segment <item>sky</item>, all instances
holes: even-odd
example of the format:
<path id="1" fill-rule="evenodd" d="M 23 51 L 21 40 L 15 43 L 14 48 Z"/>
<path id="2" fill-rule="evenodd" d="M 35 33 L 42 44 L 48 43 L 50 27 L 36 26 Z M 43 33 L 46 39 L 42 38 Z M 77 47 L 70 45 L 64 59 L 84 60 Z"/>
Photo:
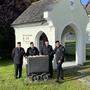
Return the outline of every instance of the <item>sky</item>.
<path id="1" fill-rule="evenodd" d="M 86 6 L 88 3 L 89 1 L 90 3 L 90 0 L 80 0 L 82 4 Z"/>

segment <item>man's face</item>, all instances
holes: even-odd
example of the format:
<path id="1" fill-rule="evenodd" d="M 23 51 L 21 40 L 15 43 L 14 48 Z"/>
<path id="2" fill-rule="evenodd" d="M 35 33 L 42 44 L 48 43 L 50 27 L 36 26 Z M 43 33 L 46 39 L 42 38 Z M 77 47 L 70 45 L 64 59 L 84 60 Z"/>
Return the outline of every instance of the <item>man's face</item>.
<path id="1" fill-rule="evenodd" d="M 58 41 L 56 44 L 55 42 L 55 47 L 59 47 L 60 45 L 60 43 Z"/>
<path id="2" fill-rule="evenodd" d="M 21 46 L 21 44 L 17 44 L 17 47 L 20 48 Z"/>
<path id="3" fill-rule="evenodd" d="M 34 44 L 29 45 L 32 47 L 30 48 L 34 48 Z"/>
<path id="4" fill-rule="evenodd" d="M 49 44 L 49 42 L 45 42 L 45 45 L 48 46 Z"/>

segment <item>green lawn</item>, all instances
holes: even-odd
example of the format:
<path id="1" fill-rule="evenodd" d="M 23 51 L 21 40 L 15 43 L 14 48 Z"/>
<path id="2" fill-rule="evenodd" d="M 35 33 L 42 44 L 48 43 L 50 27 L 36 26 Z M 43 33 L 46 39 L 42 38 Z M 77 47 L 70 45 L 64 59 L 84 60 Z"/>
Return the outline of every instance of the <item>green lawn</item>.
<path id="1" fill-rule="evenodd" d="M 79 70 L 84 69 L 82 70 L 87 70 L 89 73 L 85 75 L 90 75 L 90 62 L 79 68 L 69 68 L 64 70 L 65 81 L 64 79 L 64 81 L 60 81 L 60 83 L 56 83 L 55 80 L 55 74 L 53 79 L 46 82 L 39 82 L 33 83 L 31 84 L 26 78 L 25 68 L 23 68 L 23 77 L 20 79 L 15 80 L 13 76 L 13 72 L 14 68 L 12 62 L 8 59 L 3 59 L 5 60 L 0 60 L 0 90 L 90 90 L 90 88 L 84 84 L 78 81 L 77 79 L 80 78 L 80 73 L 76 72 Z"/>

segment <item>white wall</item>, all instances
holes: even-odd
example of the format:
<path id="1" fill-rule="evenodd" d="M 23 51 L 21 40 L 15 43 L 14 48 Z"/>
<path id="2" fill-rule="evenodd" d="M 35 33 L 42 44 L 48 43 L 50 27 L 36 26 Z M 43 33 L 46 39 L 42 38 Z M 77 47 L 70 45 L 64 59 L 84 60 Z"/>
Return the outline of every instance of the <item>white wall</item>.
<path id="1" fill-rule="evenodd" d="M 55 33 L 56 39 L 60 40 L 61 42 L 61 36 L 64 29 L 67 25 L 71 25 L 74 29 L 76 33 L 77 38 L 77 42 L 76 51 L 77 49 L 76 54 L 76 63 L 79 64 L 83 64 L 83 63 L 86 59 L 86 48 L 85 50 L 86 46 L 86 27 L 88 22 L 88 18 L 86 12 L 81 4 L 79 0 L 73 0 L 74 1 L 74 5 L 72 7 L 70 2 L 71 0 L 60 0 L 60 1 L 58 0 L 58 3 L 57 4 L 53 6 L 53 10 L 49 12 L 48 13 L 48 18 L 47 18 L 50 22 L 50 20 L 52 21 L 54 26 L 55 26 L 56 31 Z"/>
<path id="2" fill-rule="evenodd" d="M 73 23 L 77 24 L 77 27 L 81 27 L 79 28 L 84 32 L 85 32 L 87 23 L 88 22 L 88 18 L 86 12 L 81 5 L 80 1 L 78 0 L 74 0 L 75 4 L 73 10 L 70 5 L 70 0 L 60 0 L 57 4 L 53 6 L 53 10 L 49 12 L 49 17 L 47 18 L 51 19 L 51 20 L 53 23 L 56 28 L 57 26 L 56 30 L 57 29 L 56 33 L 58 33 L 60 31 L 59 35 L 60 34 L 61 34 L 63 30 L 63 27 L 64 29 L 66 25 Z M 57 36 L 60 38 L 60 35 Z"/>
<path id="3" fill-rule="evenodd" d="M 36 38 L 37 34 L 41 31 L 45 33 L 47 35 L 50 45 L 52 45 L 54 48 L 55 36 L 55 28 L 54 27 L 44 26 L 38 26 L 32 27 L 28 25 L 24 26 L 26 25 L 22 26 L 24 25 L 20 25 L 20 26 L 13 27 L 15 28 L 16 42 L 20 41 L 22 44 L 22 48 L 23 46 L 26 51 L 29 46 L 30 48 L 30 42 L 34 42 L 37 47 L 37 40 L 36 42 L 37 39 Z M 24 39 L 27 37 L 28 38 L 29 36 L 29 40 Z M 27 41 L 29 42 L 26 42 Z"/>

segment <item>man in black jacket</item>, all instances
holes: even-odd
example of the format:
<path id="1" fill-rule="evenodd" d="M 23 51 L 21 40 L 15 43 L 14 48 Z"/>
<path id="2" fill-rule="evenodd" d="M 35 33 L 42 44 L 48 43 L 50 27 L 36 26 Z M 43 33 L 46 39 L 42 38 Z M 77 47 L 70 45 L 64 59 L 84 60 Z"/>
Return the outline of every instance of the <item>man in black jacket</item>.
<path id="1" fill-rule="evenodd" d="M 33 42 L 30 42 L 30 46 L 27 50 L 26 55 L 29 56 L 34 56 L 39 55 L 39 49 L 38 51 L 37 47 L 35 47 Z M 28 63 L 26 66 L 26 71 L 27 77 L 30 76 L 30 73 L 28 73 Z"/>
<path id="2" fill-rule="evenodd" d="M 56 41 L 55 44 L 56 48 L 55 46 L 55 53 L 56 57 L 55 55 L 57 66 L 57 81 L 59 81 L 59 79 L 64 79 L 63 76 L 63 72 L 62 65 L 64 61 L 64 56 L 65 50 L 64 46 L 61 45 L 59 41 Z"/>
<path id="3" fill-rule="evenodd" d="M 14 74 L 15 78 L 19 77 L 20 79 L 22 75 L 22 71 L 23 59 L 24 54 L 25 56 L 25 51 L 24 50 L 21 46 L 21 42 L 17 42 L 17 47 L 13 49 L 12 53 L 12 57 L 14 62 L 15 70 L 15 76 Z"/>
<path id="4" fill-rule="evenodd" d="M 27 55 L 28 56 L 32 56 L 39 55 L 39 50 L 38 50 L 36 46 L 35 48 L 33 41 L 32 43 L 31 41 L 30 46 L 27 50 L 26 56 Z"/>
<path id="5" fill-rule="evenodd" d="M 50 46 L 48 41 L 46 41 L 45 44 L 41 50 L 41 54 L 44 55 L 48 55 L 49 57 L 49 68 L 50 78 L 52 78 L 53 74 L 53 68 L 52 61 L 54 57 L 53 50 L 51 44 Z"/>

